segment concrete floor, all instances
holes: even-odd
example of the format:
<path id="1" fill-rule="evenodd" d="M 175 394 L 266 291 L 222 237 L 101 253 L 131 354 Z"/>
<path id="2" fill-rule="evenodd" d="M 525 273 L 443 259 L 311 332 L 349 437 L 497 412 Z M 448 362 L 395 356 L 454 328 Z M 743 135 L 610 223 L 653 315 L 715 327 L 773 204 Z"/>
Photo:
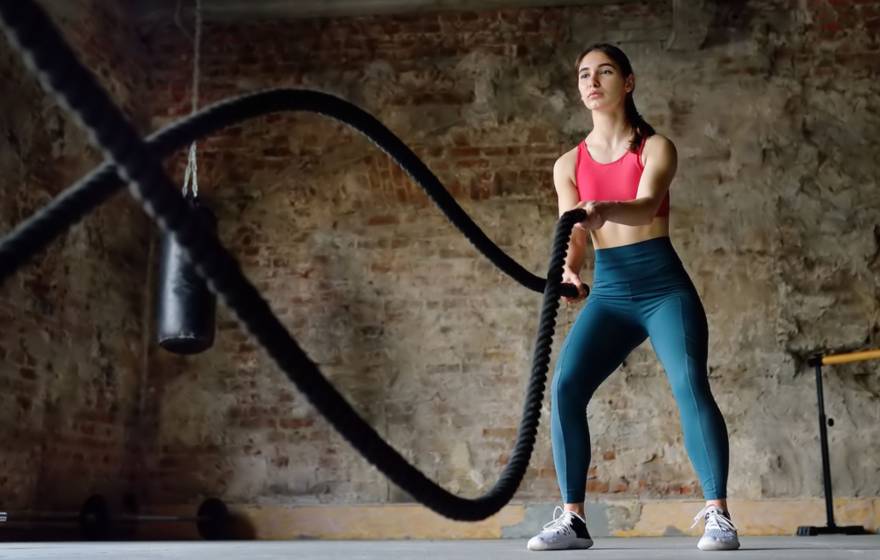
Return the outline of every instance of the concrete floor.
<path id="1" fill-rule="evenodd" d="M 211 542 L 168 541 L 146 542 L 85 543 L 0 543 L 0 558 L 14 558 L 18 560 L 76 560 L 114 558 L 124 558 L 128 560 L 149 560 L 191 558 L 266 560 L 300 558 L 315 560 L 383 560 L 390 558 L 397 560 L 453 560 L 535 558 L 538 553 L 525 550 L 525 540 L 506 539 L 502 540 L 438 541 L 243 541 Z M 880 535 L 862 536 L 774 537 L 745 537 L 741 539 L 742 547 L 736 554 L 737 560 L 755 559 L 794 560 L 832 560 L 841 559 L 880 560 Z M 627 560 L 648 558 L 662 560 L 713 557 L 713 553 L 696 550 L 696 539 L 688 537 L 663 537 L 659 538 L 599 538 L 592 549 L 554 552 L 551 559 L 578 558 Z"/>

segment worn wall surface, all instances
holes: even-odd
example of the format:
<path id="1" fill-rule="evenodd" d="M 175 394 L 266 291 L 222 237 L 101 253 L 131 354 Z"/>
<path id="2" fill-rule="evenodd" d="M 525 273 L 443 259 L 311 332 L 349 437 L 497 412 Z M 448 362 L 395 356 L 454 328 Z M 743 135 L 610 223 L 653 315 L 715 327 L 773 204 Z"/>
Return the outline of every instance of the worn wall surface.
<path id="1" fill-rule="evenodd" d="M 821 496 L 813 378 L 804 361 L 815 350 L 878 346 L 880 242 L 877 151 L 880 2 L 772 1 L 720 2 L 709 14 L 702 48 L 666 49 L 673 26 L 671 3 L 624 1 L 588 7 L 263 22 L 207 23 L 203 40 L 202 103 L 271 86 L 308 87 L 335 93 L 372 112 L 417 152 L 488 235 L 527 268 L 544 276 L 557 208 L 550 174 L 554 159 L 586 135 L 591 123 L 577 96 L 572 60 L 584 45 L 599 40 L 618 42 L 631 57 L 637 74 L 636 100 L 641 113 L 678 147 L 681 162 L 672 190 L 672 236 L 709 314 L 711 383 L 731 432 L 730 496 L 750 499 Z M 472 497 L 489 490 L 509 456 L 522 405 L 541 298 L 499 273 L 444 219 L 422 191 L 365 138 L 320 116 L 273 115 L 235 127 L 200 143 L 200 187 L 220 219 L 220 234 L 310 357 L 373 426 L 420 469 L 452 491 Z M 352 451 L 221 306 L 217 344 L 206 354 L 181 359 L 140 343 L 151 309 L 142 292 L 149 227 L 127 199 L 120 198 L 82 224 L 1 290 L 1 346 L 7 473 L 3 492 L 22 502 L 71 479 L 56 472 L 85 463 L 86 479 L 120 481 L 131 472 L 144 500 L 157 504 L 190 502 L 207 493 L 250 504 L 406 502 L 408 497 Z M 591 498 L 700 497 L 700 490 L 684 450 L 675 404 L 662 370 L 646 342 L 599 391 L 589 407 L 594 452 L 588 487 Z M 3 95 L 4 149 L 2 223 L 6 230 L 95 162 L 97 157 L 6 51 L 2 51 L 15 95 Z M 191 44 L 171 21 L 140 25 L 152 88 L 134 97 L 143 75 L 114 58 L 136 34 L 89 34 L 87 26 L 72 26 L 120 100 L 150 100 L 151 129 L 189 112 Z M 826 390 L 836 494 L 855 497 L 878 495 L 880 391 L 876 364 L 828 368 Z M 516 499 L 546 501 L 559 499 L 548 438 L 549 399 L 545 399 L 537 449 Z M 563 309 L 553 347 L 557 351 L 578 310 Z M 119 471 L 127 444 L 141 462 Z M 148 363 L 144 387 L 136 382 L 140 363 Z M 145 403 L 137 421 L 137 397 Z"/>
<path id="2" fill-rule="evenodd" d="M 636 101 L 643 115 L 677 144 L 681 162 L 672 190 L 672 236 L 709 313 L 711 382 L 732 436 L 730 495 L 745 498 L 821 496 L 814 384 L 804 359 L 818 349 L 842 350 L 878 345 L 880 199 L 877 192 L 879 2 L 741 2 L 721 3 L 709 13 L 707 37 L 700 49 L 666 50 L 672 27 L 671 4 L 652 2 L 613 2 L 594 7 L 207 25 L 204 36 L 202 102 L 268 87 L 309 87 L 337 94 L 371 111 L 416 151 L 492 239 L 529 269 L 544 275 L 557 206 L 550 173 L 554 159 L 584 136 L 591 123 L 577 96 L 571 61 L 584 45 L 599 40 L 618 42 L 630 56 L 637 73 Z M 273 116 L 232 128 L 202 144 L 202 189 L 219 213 L 221 234 L 305 350 L 373 426 L 425 473 L 453 491 L 474 497 L 491 487 L 510 452 L 522 404 L 540 299 L 499 273 L 448 224 L 422 191 L 369 142 L 344 126 L 311 114 Z M 184 501 L 206 491 L 253 503 L 347 503 L 409 500 L 352 451 L 222 309 L 218 344 L 209 354 L 183 360 L 156 353 L 150 361 L 152 446 L 149 487 L 156 501 Z M 587 487 L 592 495 L 700 497 L 700 489 L 685 453 L 674 399 L 648 342 L 599 391 L 589 408 L 594 456 Z M 876 496 L 880 457 L 871 451 L 880 439 L 880 384 L 875 363 L 833 368 L 827 372 L 826 401 L 837 425 L 830 432 L 837 495 Z M 155 127 L 188 111 L 190 44 L 173 26 L 152 25 L 149 32 L 156 82 Z M 535 457 L 516 498 L 558 500 L 548 436 L 547 399 Z M 578 310 L 563 310 L 554 347 L 558 348 Z"/>
<path id="3" fill-rule="evenodd" d="M 69 230 L 0 287 L 0 503 L 4 509 L 76 509 L 91 492 L 102 492 L 116 498 L 133 483 L 132 444 L 142 368 L 143 276 L 146 272 L 148 228 L 141 211 L 122 194 Z M 8 232 L 102 160 L 85 135 L 27 71 L 3 37 L 0 46 L 0 232 Z M 45 2 L 51 16 L 74 48 L 141 128 L 146 123 L 139 96 L 147 82 L 133 25 L 112 3 L 84 0 L 73 2 Z"/>

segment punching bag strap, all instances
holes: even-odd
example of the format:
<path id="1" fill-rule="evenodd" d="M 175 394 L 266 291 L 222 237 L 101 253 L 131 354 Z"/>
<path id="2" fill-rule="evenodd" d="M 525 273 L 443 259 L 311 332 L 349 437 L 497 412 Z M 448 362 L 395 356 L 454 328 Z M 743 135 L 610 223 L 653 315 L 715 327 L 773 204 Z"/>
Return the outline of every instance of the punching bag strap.
<path id="1" fill-rule="evenodd" d="M 198 110 L 199 100 L 200 68 L 200 50 L 202 25 L 201 4 L 201 0 L 195 0 L 195 30 L 193 42 L 194 46 L 193 51 L 193 74 L 192 83 L 191 114 L 195 114 Z M 187 197 L 190 186 L 193 198 L 198 198 L 197 153 L 196 141 L 194 141 L 190 146 L 182 191 L 183 197 Z"/>
<path id="2" fill-rule="evenodd" d="M 185 172 L 184 183 L 182 189 L 182 194 L 186 199 L 189 193 L 188 191 L 191 182 L 192 198 L 198 198 L 198 181 L 197 172 L 198 170 L 196 152 L 196 142 L 193 142 L 190 147 L 189 152 L 187 166 Z"/>

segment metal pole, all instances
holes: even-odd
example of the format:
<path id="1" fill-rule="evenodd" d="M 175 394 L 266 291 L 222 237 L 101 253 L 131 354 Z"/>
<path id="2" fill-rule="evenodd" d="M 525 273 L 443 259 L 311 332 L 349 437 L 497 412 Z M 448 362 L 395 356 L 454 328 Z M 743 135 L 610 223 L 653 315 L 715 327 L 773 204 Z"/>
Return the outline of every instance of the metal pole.
<path id="1" fill-rule="evenodd" d="M 826 511 L 827 525 L 823 527 L 813 526 L 799 526 L 796 535 L 801 536 L 811 536 L 829 534 L 863 535 L 869 533 L 864 526 L 854 525 L 837 526 L 834 520 L 830 465 L 827 432 L 827 425 L 833 426 L 833 420 L 827 419 L 825 413 L 822 374 L 821 366 L 830 363 L 819 353 L 808 360 L 808 365 L 815 367 L 818 410 L 823 477 L 823 482 Z"/>
<path id="2" fill-rule="evenodd" d="M 136 523 L 145 522 L 191 522 L 195 523 L 209 521 L 213 519 L 208 516 L 182 516 L 168 515 L 146 514 L 138 514 L 136 515 L 122 515 L 113 519 L 120 522 L 132 522 Z"/>
<path id="3" fill-rule="evenodd" d="M 818 360 L 815 365 L 817 394 L 818 399 L 819 421 L 821 453 L 823 473 L 823 481 L 825 500 L 827 523 L 828 528 L 835 528 L 836 526 L 834 519 L 833 508 L 833 502 L 830 469 L 830 465 L 826 425 L 827 421 L 825 413 L 824 402 L 822 378 L 821 360 Z"/>

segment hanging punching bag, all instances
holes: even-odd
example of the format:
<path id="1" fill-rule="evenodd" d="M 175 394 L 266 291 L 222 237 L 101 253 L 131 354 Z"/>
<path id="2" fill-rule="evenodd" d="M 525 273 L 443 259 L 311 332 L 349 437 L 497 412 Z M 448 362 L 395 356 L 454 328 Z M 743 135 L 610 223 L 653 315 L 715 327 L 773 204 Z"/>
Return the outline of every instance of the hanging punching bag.
<path id="1" fill-rule="evenodd" d="M 216 299 L 214 294 L 208 288 L 193 266 L 185 257 L 181 248 L 171 234 L 163 232 L 161 241 L 156 316 L 159 345 L 168 351 L 179 354 L 194 354 L 204 351 L 212 345 L 214 340 Z M 197 197 L 187 196 L 186 200 L 195 212 L 195 217 L 212 230 L 216 232 L 216 217 L 207 207 L 201 205 Z"/>

